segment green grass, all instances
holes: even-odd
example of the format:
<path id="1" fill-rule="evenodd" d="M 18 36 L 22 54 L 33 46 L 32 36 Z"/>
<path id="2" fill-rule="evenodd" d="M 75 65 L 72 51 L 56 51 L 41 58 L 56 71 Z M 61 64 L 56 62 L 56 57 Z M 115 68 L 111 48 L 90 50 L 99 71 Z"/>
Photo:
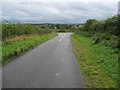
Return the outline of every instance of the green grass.
<path id="1" fill-rule="evenodd" d="M 2 57 L 1 61 L 3 65 L 9 63 L 12 59 L 13 57 L 18 56 L 33 48 L 38 45 L 45 42 L 46 41 L 47 41 L 56 36 L 58 35 L 56 34 L 47 34 L 45 35 L 44 35 L 30 39 L 22 40 L 14 42 L 11 43 L 4 46 L 2 46 Z"/>
<path id="2" fill-rule="evenodd" d="M 112 49 L 108 47 L 102 46 L 98 44 L 93 44 L 92 40 L 90 38 L 82 36 L 83 35 L 79 35 L 73 34 L 71 37 L 72 47 L 73 45 L 74 52 L 78 61 L 80 68 L 82 72 L 82 74 L 84 81 L 86 87 L 89 88 L 118 88 L 118 54 L 114 53 L 118 50 L 116 49 Z"/>

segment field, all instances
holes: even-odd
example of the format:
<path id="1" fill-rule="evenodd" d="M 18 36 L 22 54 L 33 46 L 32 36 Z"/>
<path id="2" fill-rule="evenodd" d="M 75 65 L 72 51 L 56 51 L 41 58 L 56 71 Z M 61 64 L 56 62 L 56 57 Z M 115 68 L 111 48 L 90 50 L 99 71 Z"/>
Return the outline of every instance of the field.
<path id="1" fill-rule="evenodd" d="M 111 49 L 110 47 L 102 46 L 99 44 L 93 44 L 92 40 L 90 38 L 80 35 L 73 34 L 71 38 L 74 51 L 75 55 L 77 59 L 81 70 L 85 85 L 88 88 L 118 88 L 118 54 L 115 53 L 119 50 L 115 49 Z"/>

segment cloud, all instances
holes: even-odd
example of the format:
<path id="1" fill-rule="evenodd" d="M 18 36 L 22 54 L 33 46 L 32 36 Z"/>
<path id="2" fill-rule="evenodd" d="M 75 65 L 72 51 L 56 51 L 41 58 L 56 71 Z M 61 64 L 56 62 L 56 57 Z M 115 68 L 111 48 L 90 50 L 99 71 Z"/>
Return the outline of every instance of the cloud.
<path id="1" fill-rule="evenodd" d="M 117 2 L 2 2 L 2 18 L 8 20 L 13 21 L 18 21 L 26 23 L 80 23 L 84 22 L 88 19 L 92 18 L 97 19 L 104 19 L 108 17 L 110 17 L 117 14 Z"/>
<path id="2" fill-rule="evenodd" d="M 0 0 L 3 2 L 118 2 L 120 0 Z"/>

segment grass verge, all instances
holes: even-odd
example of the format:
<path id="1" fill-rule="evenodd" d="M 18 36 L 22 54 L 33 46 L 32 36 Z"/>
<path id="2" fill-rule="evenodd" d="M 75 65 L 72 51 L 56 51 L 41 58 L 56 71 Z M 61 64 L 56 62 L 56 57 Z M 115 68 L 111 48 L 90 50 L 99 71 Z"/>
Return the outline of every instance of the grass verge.
<path id="1" fill-rule="evenodd" d="M 21 40 L 14 42 L 12 42 L 3 46 L 2 47 L 2 57 L 1 61 L 3 65 L 4 65 L 10 62 L 14 57 L 22 55 L 22 54 L 31 49 L 38 45 L 47 41 L 51 39 L 56 36 L 58 35 L 56 34 L 48 34 L 44 35 L 37 37 L 29 39 Z"/>
<path id="2" fill-rule="evenodd" d="M 114 53 L 118 50 L 114 49 L 114 50 L 108 47 L 102 46 L 98 44 L 93 44 L 92 40 L 90 38 L 82 36 L 82 35 L 73 34 L 71 37 L 71 40 L 75 55 L 78 61 L 82 74 L 86 88 L 118 88 L 118 54 Z"/>

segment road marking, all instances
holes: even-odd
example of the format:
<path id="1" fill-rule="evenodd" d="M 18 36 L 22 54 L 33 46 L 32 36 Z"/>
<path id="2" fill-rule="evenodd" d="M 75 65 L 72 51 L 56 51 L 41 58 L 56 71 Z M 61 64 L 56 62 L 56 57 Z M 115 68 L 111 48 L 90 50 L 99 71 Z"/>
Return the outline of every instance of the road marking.
<path id="1" fill-rule="evenodd" d="M 59 43 L 65 36 L 65 34 L 62 34 L 64 35 L 60 38 L 62 39 L 59 39 Z"/>
<path id="2" fill-rule="evenodd" d="M 61 74 L 57 73 L 56 72 L 55 76 L 59 76 Z"/>
<path id="3" fill-rule="evenodd" d="M 64 61 L 64 59 L 62 58 L 59 60 Z"/>
<path id="4" fill-rule="evenodd" d="M 63 39 L 59 39 L 59 43 L 61 40 Z"/>

